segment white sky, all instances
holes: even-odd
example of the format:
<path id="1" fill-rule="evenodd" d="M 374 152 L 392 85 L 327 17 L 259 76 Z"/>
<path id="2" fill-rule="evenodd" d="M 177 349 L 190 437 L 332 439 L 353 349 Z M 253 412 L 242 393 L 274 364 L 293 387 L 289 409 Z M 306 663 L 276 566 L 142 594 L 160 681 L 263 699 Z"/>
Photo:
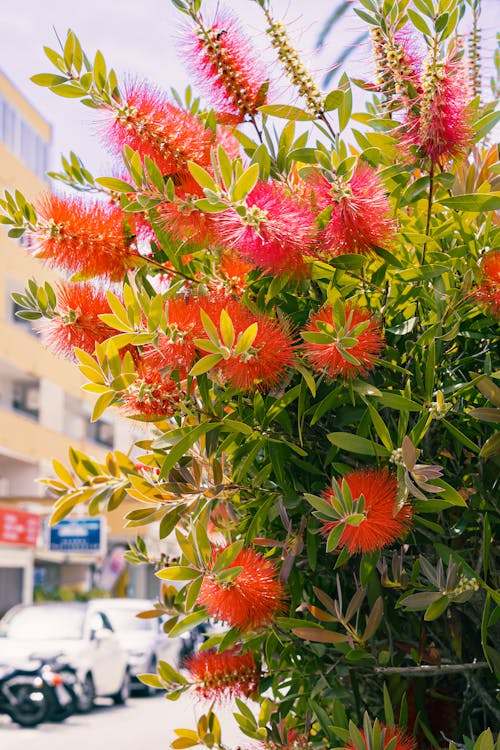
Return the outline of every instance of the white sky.
<path id="1" fill-rule="evenodd" d="M 54 27 L 63 41 L 68 28 L 72 28 L 79 38 L 87 54 L 92 58 L 97 48 L 101 49 L 109 66 L 114 67 L 119 76 L 129 73 L 146 78 L 168 90 L 172 86 L 182 92 L 189 81 L 176 46 L 186 17 L 175 9 L 169 0 L 16 0 L 0 0 L 0 68 L 53 126 L 53 144 L 50 162 L 51 169 L 59 169 L 61 154 L 74 150 L 96 175 L 109 173 L 109 162 L 91 131 L 96 114 L 81 105 L 78 100 L 65 100 L 54 95 L 47 89 L 36 86 L 28 80 L 32 74 L 54 70 L 42 51 L 44 45 L 57 48 Z M 329 38 L 327 45 L 319 54 L 313 51 L 321 27 L 341 0 L 272 0 L 273 16 L 285 21 L 295 44 L 304 53 L 303 58 L 320 81 L 341 48 L 352 43 L 364 26 L 351 11 Z M 266 61 L 273 58 L 264 33 L 265 21 L 261 10 L 253 0 L 226 0 L 224 7 L 239 18 Z M 483 0 L 484 51 L 487 63 L 491 60 L 495 42 L 497 0 Z M 356 48 L 346 66 L 347 71 L 356 77 L 368 76 L 370 53 L 369 43 Z M 203 11 L 209 20 L 216 6 L 215 0 L 203 0 Z M 274 89 L 278 102 L 285 85 L 282 78 Z"/>

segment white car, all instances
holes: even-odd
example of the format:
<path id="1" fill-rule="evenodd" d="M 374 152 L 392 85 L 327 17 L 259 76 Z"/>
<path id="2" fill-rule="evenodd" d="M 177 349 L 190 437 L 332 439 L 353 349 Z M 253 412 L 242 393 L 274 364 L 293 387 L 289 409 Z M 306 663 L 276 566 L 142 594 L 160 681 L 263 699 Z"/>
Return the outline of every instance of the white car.
<path id="1" fill-rule="evenodd" d="M 91 710 L 95 697 L 111 697 L 116 705 L 126 703 L 130 689 L 130 677 L 127 657 L 107 617 L 97 603 L 57 602 L 49 602 L 30 605 L 17 605 L 8 611 L 0 621 L 0 663 L 15 664 L 33 655 L 44 658 L 62 654 L 77 671 L 81 685 L 78 710 L 83 713 Z"/>
<path id="2" fill-rule="evenodd" d="M 115 598 L 95 600 L 91 602 L 93 606 L 99 606 L 109 619 L 127 655 L 132 680 L 131 684 L 132 690 L 149 695 L 155 693 L 155 689 L 147 687 L 137 679 L 137 675 L 143 673 L 155 673 L 158 661 L 163 660 L 177 667 L 181 638 L 171 639 L 163 632 L 159 618 L 137 618 L 138 613 L 154 610 L 154 604 L 148 599 Z"/>

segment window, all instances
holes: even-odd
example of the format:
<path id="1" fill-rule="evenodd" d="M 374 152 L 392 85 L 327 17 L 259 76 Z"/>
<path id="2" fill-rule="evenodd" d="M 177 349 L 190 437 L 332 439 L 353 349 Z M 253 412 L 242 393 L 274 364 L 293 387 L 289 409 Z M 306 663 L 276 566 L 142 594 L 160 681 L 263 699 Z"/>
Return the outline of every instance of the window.
<path id="1" fill-rule="evenodd" d="M 12 398 L 12 408 L 27 415 L 38 419 L 39 415 L 39 383 L 36 381 L 16 381 L 13 383 Z"/>
<path id="2" fill-rule="evenodd" d="M 112 448 L 114 444 L 114 428 L 113 424 L 102 420 L 91 423 L 87 423 L 87 438 L 99 444 Z"/>
<path id="3" fill-rule="evenodd" d="M 34 172 L 43 179 L 47 168 L 48 156 L 48 145 L 24 119 L 8 101 L 0 95 L 0 140 Z"/>

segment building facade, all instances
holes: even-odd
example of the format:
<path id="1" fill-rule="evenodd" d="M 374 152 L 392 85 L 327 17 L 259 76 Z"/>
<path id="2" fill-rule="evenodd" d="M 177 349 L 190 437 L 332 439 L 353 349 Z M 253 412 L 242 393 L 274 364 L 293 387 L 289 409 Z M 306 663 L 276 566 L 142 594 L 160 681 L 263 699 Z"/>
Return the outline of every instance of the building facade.
<path id="1" fill-rule="evenodd" d="M 39 515 L 42 521 L 50 512 L 51 502 L 37 478 L 51 475 L 51 461 L 53 457 L 66 464 L 69 444 L 101 461 L 110 449 L 127 451 L 134 438 L 144 437 L 144 429 L 132 422 L 106 415 L 94 424 L 89 421 L 92 403 L 81 389 L 83 381 L 73 363 L 54 357 L 41 343 L 36 324 L 16 317 L 16 305 L 11 296 L 12 292 L 23 292 L 29 278 L 57 284 L 57 276 L 29 254 L 25 237 L 18 240 L 7 237 L 8 227 L 0 224 L 0 516 L 15 508 L 19 516 L 8 515 L 10 531 L 2 533 L 0 524 L 0 614 L 13 604 L 31 599 L 35 583 L 45 587 L 90 587 L 95 572 L 102 565 L 113 546 L 126 545 L 133 534 L 123 528 L 123 515 L 132 505 L 103 519 L 106 530 L 107 546 L 99 552 L 71 550 L 55 551 L 48 548 L 46 531 L 40 532 L 35 546 L 21 532 L 15 537 L 14 526 L 19 530 L 29 514 Z M 45 177 L 51 138 L 51 127 L 19 92 L 6 76 L 0 72 L 0 193 L 18 188 L 31 202 L 50 187 Z M 152 584 L 142 571 L 128 575 L 134 596 L 149 595 Z"/>

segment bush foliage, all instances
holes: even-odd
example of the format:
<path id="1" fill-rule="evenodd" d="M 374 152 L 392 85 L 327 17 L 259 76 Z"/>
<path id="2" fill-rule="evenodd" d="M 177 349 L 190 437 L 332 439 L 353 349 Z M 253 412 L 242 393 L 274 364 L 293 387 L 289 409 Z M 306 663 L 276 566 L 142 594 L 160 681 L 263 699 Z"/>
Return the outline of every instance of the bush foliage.
<path id="1" fill-rule="evenodd" d="M 161 539 L 175 535 L 180 555 L 157 564 L 163 592 L 149 616 L 166 616 L 165 629 L 172 638 L 211 619 L 222 623 L 180 673 L 167 664 L 142 679 L 174 699 L 186 690 L 212 702 L 196 728 L 177 730 L 171 747 L 225 747 L 213 703 L 230 697 L 249 747 L 392 749 L 451 746 L 490 750 L 500 713 L 496 690 L 500 671 L 497 533 L 500 399 L 498 360 L 500 185 L 498 151 L 488 140 L 499 116 L 479 95 L 477 59 L 469 60 L 458 35 L 466 4 L 463 0 L 361 0 L 354 7 L 372 38 L 375 66 L 370 81 L 356 81 L 343 74 L 337 88 L 323 94 L 301 61 L 266 0 L 259 0 L 277 62 L 293 86 L 287 102 L 277 100 L 255 50 L 231 17 L 209 19 L 199 0 L 173 0 L 184 20 L 183 52 L 207 97 L 167 95 L 144 81 L 120 82 L 100 52 L 89 60 L 72 30 L 62 50 L 45 49 L 56 72 L 36 75 L 33 82 L 95 109 L 103 144 L 117 159 L 112 176 L 93 177 L 73 152 L 51 176 L 65 187 L 32 205 L 18 192 L 4 194 L 2 219 L 13 238 L 29 232 L 37 255 L 69 277 L 56 288 L 31 281 L 16 299 L 26 319 L 41 320 L 45 343 L 61 355 L 74 358 L 95 397 L 94 421 L 110 408 L 153 426 L 127 455 L 114 450 L 103 464 L 71 447 L 68 468 L 54 460 L 54 477 L 43 480 L 55 496 L 54 524 L 84 502 L 92 515 L 116 508 L 128 497 L 137 501 L 123 522 L 134 529 L 157 523 Z M 152 561 L 141 535 L 127 554 L 132 564 Z M 352 113 L 353 86 L 367 90 L 366 111 Z"/>

